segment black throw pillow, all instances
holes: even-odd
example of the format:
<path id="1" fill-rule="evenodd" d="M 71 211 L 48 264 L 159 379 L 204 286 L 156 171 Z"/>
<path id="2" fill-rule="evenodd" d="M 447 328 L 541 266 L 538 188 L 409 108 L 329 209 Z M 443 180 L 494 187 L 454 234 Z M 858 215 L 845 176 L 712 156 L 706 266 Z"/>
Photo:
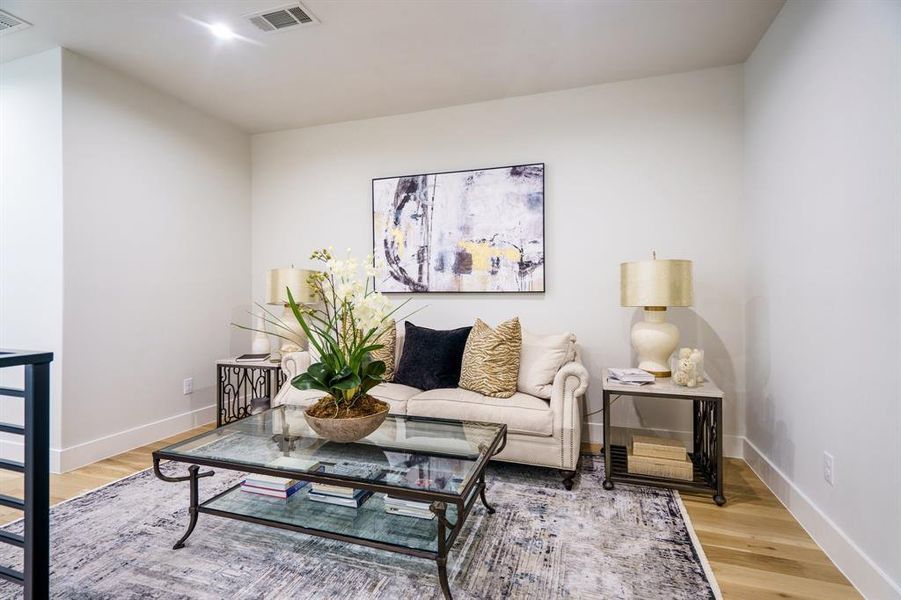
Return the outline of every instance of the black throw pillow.
<path id="1" fill-rule="evenodd" d="M 457 387 L 460 379 L 462 360 L 467 340 L 472 327 L 465 327 L 452 330 L 435 330 L 418 326 L 406 321 L 402 355 L 395 371 L 394 382 L 424 390 Z"/>

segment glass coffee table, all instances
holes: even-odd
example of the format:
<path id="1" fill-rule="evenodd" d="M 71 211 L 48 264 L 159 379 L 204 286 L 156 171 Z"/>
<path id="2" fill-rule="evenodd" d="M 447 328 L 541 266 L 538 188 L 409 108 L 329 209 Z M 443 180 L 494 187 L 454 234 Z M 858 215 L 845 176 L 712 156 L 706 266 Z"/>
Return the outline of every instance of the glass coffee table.
<path id="1" fill-rule="evenodd" d="M 500 452 L 506 443 L 506 425 L 489 423 L 392 415 L 373 434 L 355 443 L 333 443 L 319 437 L 307 426 L 301 407 L 281 406 L 218 428 L 153 452 L 153 466 L 156 476 L 166 482 L 189 482 L 189 528 L 173 548 L 182 548 L 195 527 L 200 512 L 430 559 L 437 563 L 440 584 L 445 597 L 451 598 L 446 569 L 447 555 L 478 497 L 489 514 L 495 512 L 486 499 L 485 469 L 491 457 Z M 213 476 L 214 471 L 200 471 L 201 466 L 291 479 L 372 493 L 359 508 L 317 502 L 308 497 L 309 484 L 286 499 L 244 492 L 241 482 L 203 502 L 198 498 L 198 479 Z M 426 518 L 385 512 L 385 496 L 391 496 L 393 505 L 407 501 L 427 503 Z M 159 467 L 161 459 L 189 464 L 187 476 L 163 475 Z"/>

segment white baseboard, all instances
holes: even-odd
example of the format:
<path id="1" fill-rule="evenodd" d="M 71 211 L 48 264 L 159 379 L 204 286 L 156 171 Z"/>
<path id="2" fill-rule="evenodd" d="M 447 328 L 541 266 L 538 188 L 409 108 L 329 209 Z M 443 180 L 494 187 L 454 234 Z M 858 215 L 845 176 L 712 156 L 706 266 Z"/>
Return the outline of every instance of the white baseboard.
<path id="1" fill-rule="evenodd" d="M 650 435 L 679 439 L 690 448 L 693 442 L 693 436 L 692 432 L 686 431 L 678 431 L 663 429 L 629 428 L 635 431 L 644 433 Z M 744 437 L 735 435 L 723 435 L 723 453 L 725 457 L 740 458 L 744 458 Z M 588 422 L 586 423 L 588 438 L 583 438 L 583 442 L 602 443 L 603 437 L 603 423 Z"/>
<path id="2" fill-rule="evenodd" d="M 201 408 L 106 436 L 67 448 L 50 450 L 50 472 L 59 473 L 66 472 L 159 440 L 214 421 L 216 406 L 210 405 Z M 0 445 L 0 453 L 4 450 Z"/>
<path id="3" fill-rule="evenodd" d="M 744 457 L 749 466 L 776 496 L 827 555 L 864 597 L 883 600 L 901 600 L 901 586 L 895 582 L 877 565 L 802 491 L 751 442 L 745 438 Z"/>

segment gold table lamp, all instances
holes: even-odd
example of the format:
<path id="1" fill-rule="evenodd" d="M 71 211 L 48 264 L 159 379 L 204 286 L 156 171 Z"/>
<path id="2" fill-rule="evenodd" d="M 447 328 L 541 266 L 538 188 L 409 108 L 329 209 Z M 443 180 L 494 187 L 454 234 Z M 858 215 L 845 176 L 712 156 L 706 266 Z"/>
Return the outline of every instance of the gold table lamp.
<path id="1" fill-rule="evenodd" d="M 666 307 L 685 307 L 693 305 L 692 261 L 688 260 L 657 260 L 654 252 L 652 260 L 629 262 L 620 264 L 621 284 L 621 307 L 644 307 L 644 320 L 634 324 L 631 331 L 631 341 L 638 355 L 638 368 L 648 371 L 657 377 L 671 377 L 669 358 L 679 343 L 679 332 L 676 326 L 666 321 Z"/>
<path id="2" fill-rule="evenodd" d="M 284 309 L 281 321 L 294 334 L 288 337 L 296 338 L 297 344 L 283 339 L 280 348 L 280 352 L 283 356 L 288 353 L 307 349 L 308 341 L 304 332 L 291 310 L 287 293 L 289 287 L 295 300 L 299 305 L 314 304 L 316 301 L 313 290 L 307 281 L 307 277 L 314 271 L 292 268 L 280 268 L 269 270 L 267 276 L 267 304 L 282 305 Z M 288 334 L 283 330 L 281 334 Z"/>

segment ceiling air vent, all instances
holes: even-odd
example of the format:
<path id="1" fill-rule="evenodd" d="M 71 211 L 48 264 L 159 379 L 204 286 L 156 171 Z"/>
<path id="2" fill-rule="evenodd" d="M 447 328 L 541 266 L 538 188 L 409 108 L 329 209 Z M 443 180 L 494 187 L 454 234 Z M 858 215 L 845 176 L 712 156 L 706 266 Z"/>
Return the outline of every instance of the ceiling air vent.
<path id="1" fill-rule="evenodd" d="M 283 30 L 302 25 L 306 25 L 319 23 L 319 20 L 308 11 L 303 5 L 297 4 L 293 4 L 284 7 L 272 9 L 252 14 L 247 16 L 251 23 L 261 30 L 267 32 L 274 32 Z"/>
<path id="2" fill-rule="evenodd" d="M 30 24 L 23 20 L 10 14 L 10 13 L 0 10 L 0 35 L 2 35 L 27 28 L 31 26 Z"/>

